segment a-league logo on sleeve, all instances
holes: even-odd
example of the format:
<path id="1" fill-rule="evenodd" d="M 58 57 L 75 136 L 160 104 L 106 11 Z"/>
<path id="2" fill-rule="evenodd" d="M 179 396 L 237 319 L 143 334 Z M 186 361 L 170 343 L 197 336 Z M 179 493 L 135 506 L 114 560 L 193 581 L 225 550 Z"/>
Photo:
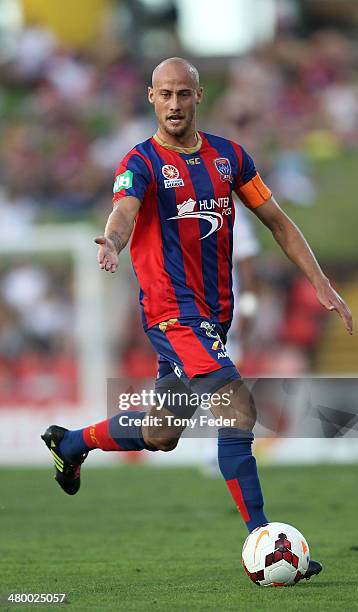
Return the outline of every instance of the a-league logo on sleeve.
<path id="1" fill-rule="evenodd" d="M 131 170 L 127 170 L 123 173 L 118 175 L 115 180 L 113 188 L 113 193 L 117 193 L 118 192 L 122 189 L 128 189 L 132 187 L 133 181 L 133 173 Z"/>

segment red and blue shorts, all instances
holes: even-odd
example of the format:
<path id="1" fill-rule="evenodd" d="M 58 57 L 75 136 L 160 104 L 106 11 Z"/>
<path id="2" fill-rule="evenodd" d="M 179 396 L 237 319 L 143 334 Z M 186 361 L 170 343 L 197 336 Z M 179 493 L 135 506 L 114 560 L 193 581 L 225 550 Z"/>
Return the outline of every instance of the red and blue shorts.
<path id="1" fill-rule="evenodd" d="M 230 382 L 240 378 L 240 374 L 225 351 L 226 336 L 230 324 L 222 324 L 199 318 L 191 319 L 177 319 L 173 318 L 155 325 L 147 331 L 148 337 L 159 357 L 159 366 L 156 384 L 156 392 L 164 389 L 168 390 L 171 380 L 177 391 L 179 382 L 192 392 L 200 394 L 205 393 L 214 393 Z"/>

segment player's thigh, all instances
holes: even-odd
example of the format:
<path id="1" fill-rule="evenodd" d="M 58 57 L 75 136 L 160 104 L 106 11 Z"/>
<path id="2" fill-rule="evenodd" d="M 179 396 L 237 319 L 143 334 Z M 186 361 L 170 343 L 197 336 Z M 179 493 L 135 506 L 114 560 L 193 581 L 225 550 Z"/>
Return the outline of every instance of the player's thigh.
<path id="1" fill-rule="evenodd" d="M 177 443 L 188 423 L 188 419 L 192 417 L 196 409 L 190 405 L 189 399 L 190 395 L 187 387 L 179 377 L 175 374 L 171 365 L 167 360 L 160 358 L 158 373 L 155 384 L 156 399 L 157 405 L 151 408 L 148 414 L 147 425 L 143 425 L 142 430 L 144 438 L 150 443 L 152 443 L 163 450 L 170 450 L 175 447 Z M 171 448 L 161 448 L 167 446 Z"/>
<path id="2" fill-rule="evenodd" d="M 159 363 L 158 374 L 155 383 L 155 389 L 157 405 L 165 408 L 175 416 L 184 419 L 190 419 L 196 411 L 198 405 L 193 405 L 190 401 L 190 382 L 178 375 L 170 362 L 162 357 L 159 357 Z"/>

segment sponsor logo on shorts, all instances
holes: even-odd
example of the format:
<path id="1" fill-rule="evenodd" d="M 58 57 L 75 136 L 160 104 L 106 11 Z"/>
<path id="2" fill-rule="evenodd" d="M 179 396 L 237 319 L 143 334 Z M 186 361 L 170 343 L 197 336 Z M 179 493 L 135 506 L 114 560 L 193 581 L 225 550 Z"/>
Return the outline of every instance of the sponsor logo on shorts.
<path id="1" fill-rule="evenodd" d="M 159 323 L 159 329 L 164 333 L 166 333 L 168 325 L 169 326 L 171 326 L 177 323 L 178 319 L 177 318 L 173 318 L 166 321 Z"/>
<path id="2" fill-rule="evenodd" d="M 220 175 L 221 180 L 224 182 L 232 182 L 233 180 L 231 165 L 229 159 L 224 157 L 222 157 L 214 159 L 213 163 L 214 163 L 216 169 Z"/>
<path id="3" fill-rule="evenodd" d="M 133 181 L 133 173 L 131 170 L 127 170 L 123 173 L 118 175 L 115 180 L 113 188 L 113 193 L 117 193 L 118 192 L 122 189 L 128 189 L 132 187 Z"/>
<path id="4" fill-rule="evenodd" d="M 200 327 L 205 330 L 207 336 L 211 338 L 215 339 L 211 347 L 211 349 L 215 351 L 220 351 L 217 356 L 219 358 L 226 357 L 227 355 L 224 344 L 223 343 L 218 332 L 216 332 L 215 328 L 215 324 L 212 324 L 207 321 L 202 321 Z"/>
<path id="5" fill-rule="evenodd" d="M 165 179 L 164 181 L 164 185 L 166 189 L 180 186 L 184 186 L 184 182 L 182 178 L 180 178 L 180 174 L 178 169 L 174 165 L 167 164 L 162 167 L 162 173 Z"/>
<path id="6" fill-rule="evenodd" d="M 232 211 L 230 199 L 229 197 L 221 197 L 217 200 L 213 199 L 205 199 L 197 201 L 191 198 L 177 205 L 178 215 L 169 218 L 166 220 L 181 219 L 191 219 L 193 218 L 206 220 L 210 225 L 210 229 L 205 235 L 200 237 L 200 240 L 205 239 L 213 233 L 220 230 L 225 216 L 231 216 Z"/>
<path id="7" fill-rule="evenodd" d="M 215 324 L 212 324 L 207 321 L 202 321 L 200 325 L 200 328 L 205 330 L 207 336 L 217 339 L 220 337 L 215 329 Z"/>
<path id="8" fill-rule="evenodd" d="M 182 369 L 176 364 L 174 364 L 174 366 L 173 370 L 177 377 L 180 378 L 181 378 L 181 377 L 183 373 Z"/>
<path id="9" fill-rule="evenodd" d="M 221 339 L 215 341 L 212 346 L 212 350 L 217 351 L 218 351 L 218 356 L 217 354 L 218 359 L 228 356 L 225 350 L 224 344 L 223 343 Z"/>

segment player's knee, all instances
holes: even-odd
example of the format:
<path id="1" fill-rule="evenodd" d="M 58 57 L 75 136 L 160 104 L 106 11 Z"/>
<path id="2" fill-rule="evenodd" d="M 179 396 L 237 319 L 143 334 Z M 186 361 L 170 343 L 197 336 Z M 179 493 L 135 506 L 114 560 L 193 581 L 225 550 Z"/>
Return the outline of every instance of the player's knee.
<path id="1" fill-rule="evenodd" d="M 168 452 L 174 450 L 178 443 L 178 439 L 176 438 L 157 437 L 153 436 L 153 437 L 149 436 L 146 440 L 146 442 L 156 449 L 164 452 Z"/>
<path id="2" fill-rule="evenodd" d="M 178 443 L 178 439 L 172 438 L 170 439 L 164 439 L 157 441 L 159 442 L 158 449 L 167 452 L 171 451 L 175 449 Z"/>
<path id="3" fill-rule="evenodd" d="M 236 380 L 221 388 L 218 393 L 226 394 L 230 394 L 230 405 L 223 404 L 215 409 L 214 415 L 230 419 L 233 427 L 237 427 L 243 429 L 252 430 L 256 422 L 256 411 L 254 399 L 251 393 L 242 380 Z"/>
<path id="4" fill-rule="evenodd" d="M 157 438 L 154 442 L 158 450 L 161 450 L 167 453 L 170 451 L 175 449 L 178 443 L 178 439 L 176 438 Z"/>

